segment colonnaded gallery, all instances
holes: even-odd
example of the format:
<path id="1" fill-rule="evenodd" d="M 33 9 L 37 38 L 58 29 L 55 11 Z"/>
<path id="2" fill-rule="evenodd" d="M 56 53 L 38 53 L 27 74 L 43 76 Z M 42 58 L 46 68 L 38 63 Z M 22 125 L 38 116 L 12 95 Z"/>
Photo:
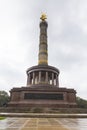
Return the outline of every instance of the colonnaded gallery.
<path id="1" fill-rule="evenodd" d="M 59 69 L 58 69 L 53 66 L 48 65 L 48 52 L 47 35 L 47 30 L 48 24 L 46 20 L 46 15 L 44 14 L 42 14 L 40 24 L 40 33 L 39 46 L 38 61 L 38 65 L 34 66 L 31 67 L 27 69 L 26 74 L 27 72 L 27 85 L 19 88 L 12 88 L 10 92 L 11 99 L 8 105 L 10 107 L 46 107 L 58 107 L 56 108 L 63 107 L 76 107 L 76 92 L 74 89 L 70 89 L 59 87 L 59 73 L 60 73 Z M 53 49 L 55 49 L 54 47 Z"/>

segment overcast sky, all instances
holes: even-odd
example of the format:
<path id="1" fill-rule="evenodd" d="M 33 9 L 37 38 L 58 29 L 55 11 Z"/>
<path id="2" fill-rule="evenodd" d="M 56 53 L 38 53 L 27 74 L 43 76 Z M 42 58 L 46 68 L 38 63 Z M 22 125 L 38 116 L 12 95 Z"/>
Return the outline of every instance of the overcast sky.
<path id="1" fill-rule="evenodd" d="M 41 13 L 43 12 L 47 14 L 48 30 L 48 45 L 49 61 L 49 65 L 51 65 L 57 67 L 60 71 L 59 82 L 60 80 L 60 87 L 74 88 L 77 92 L 77 96 L 87 99 L 87 0 L 0 0 L 0 90 L 6 90 L 7 92 L 14 87 L 17 87 L 26 86 L 26 82 L 27 78 L 26 73 L 27 68 L 31 67 L 32 66 L 37 65 L 38 61 L 39 35 L 39 25 Z"/>

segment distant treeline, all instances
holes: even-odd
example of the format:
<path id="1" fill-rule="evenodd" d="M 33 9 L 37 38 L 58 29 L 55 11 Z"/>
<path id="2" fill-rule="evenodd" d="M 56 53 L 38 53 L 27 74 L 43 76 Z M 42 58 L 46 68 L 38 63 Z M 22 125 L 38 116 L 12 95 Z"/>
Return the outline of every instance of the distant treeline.
<path id="1" fill-rule="evenodd" d="M 87 108 L 87 100 L 83 99 L 79 97 L 77 97 L 76 100 L 77 104 L 79 108 Z"/>
<path id="2" fill-rule="evenodd" d="M 10 97 L 6 91 L 0 91 L 0 107 L 6 107 L 8 102 L 10 99 Z"/>

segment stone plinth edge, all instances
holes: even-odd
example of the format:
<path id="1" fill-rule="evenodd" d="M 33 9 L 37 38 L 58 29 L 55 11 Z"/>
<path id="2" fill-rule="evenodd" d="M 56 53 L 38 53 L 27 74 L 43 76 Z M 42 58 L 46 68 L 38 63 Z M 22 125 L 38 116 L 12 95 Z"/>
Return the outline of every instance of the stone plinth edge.
<path id="1" fill-rule="evenodd" d="M 56 114 L 42 113 L 0 113 L 0 116 L 9 117 L 19 117 L 32 118 L 87 118 L 87 114 Z"/>

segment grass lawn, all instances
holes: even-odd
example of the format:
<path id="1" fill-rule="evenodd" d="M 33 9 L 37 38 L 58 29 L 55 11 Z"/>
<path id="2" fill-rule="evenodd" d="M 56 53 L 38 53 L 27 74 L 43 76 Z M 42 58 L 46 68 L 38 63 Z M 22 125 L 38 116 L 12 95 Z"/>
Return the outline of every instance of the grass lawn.
<path id="1" fill-rule="evenodd" d="M 0 117 L 0 121 L 1 120 L 5 119 L 5 117 Z"/>

